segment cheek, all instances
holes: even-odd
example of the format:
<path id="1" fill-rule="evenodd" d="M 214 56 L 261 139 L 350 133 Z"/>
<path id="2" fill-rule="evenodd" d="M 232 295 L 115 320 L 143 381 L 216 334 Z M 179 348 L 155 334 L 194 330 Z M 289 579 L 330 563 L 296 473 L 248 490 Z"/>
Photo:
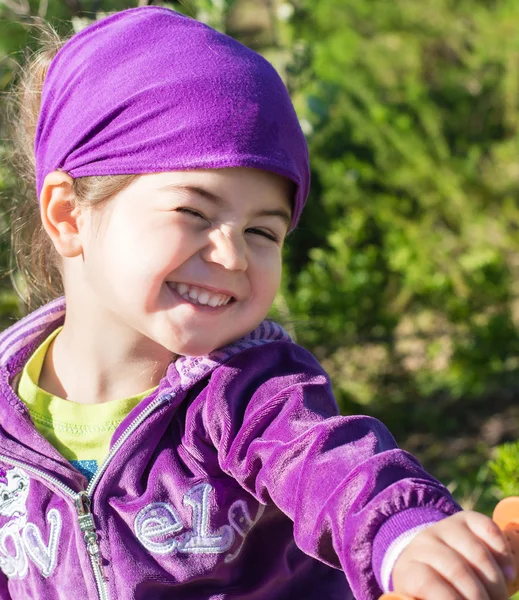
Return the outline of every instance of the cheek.
<path id="1" fill-rule="evenodd" d="M 167 267 L 173 256 L 181 255 L 182 249 L 175 237 L 158 228 L 125 229 L 122 223 L 121 227 L 113 228 L 111 235 L 105 239 L 103 251 L 106 257 L 106 262 L 111 265 L 112 269 L 119 269 L 128 275 L 154 277 Z"/>
<path id="2" fill-rule="evenodd" d="M 273 299 L 279 288 L 281 280 L 282 270 L 282 260 L 279 253 L 273 253 L 267 256 L 263 256 L 261 261 L 259 263 L 256 273 L 256 285 L 262 297 Z"/>

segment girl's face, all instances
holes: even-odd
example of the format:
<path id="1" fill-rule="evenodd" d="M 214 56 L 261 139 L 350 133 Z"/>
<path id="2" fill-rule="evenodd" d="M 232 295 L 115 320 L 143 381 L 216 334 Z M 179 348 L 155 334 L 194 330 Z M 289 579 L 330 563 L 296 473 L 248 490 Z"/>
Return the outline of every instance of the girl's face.
<path id="1" fill-rule="evenodd" d="M 161 173 L 141 176 L 114 198 L 100 211 L 88 211 L 85 215 L 81 232 L 83 250 L 81 283 L 90 304 L 94 302 L 103 323 L 108 318 L 156 342 L 173 353 L 184 355 L 202 355 L 239 338 L 254 329 L 266 316 L 280 284 L 283 244 L 290 222 L 290 200 L 293 183 L 275 174 L 248 168 L 224 169 Z"/>

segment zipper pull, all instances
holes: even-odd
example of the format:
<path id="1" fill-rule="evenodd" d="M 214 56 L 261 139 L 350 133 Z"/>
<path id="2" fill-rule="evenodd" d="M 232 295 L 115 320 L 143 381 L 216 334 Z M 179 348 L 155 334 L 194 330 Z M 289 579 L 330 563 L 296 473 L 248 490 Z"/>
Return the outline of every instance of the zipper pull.
<path id="1" fill-rule="evenodd" d="M 91 502 L 88 495 L 84 490 L 76 496 L 75 502 L 80 528 L 83 533 L 84 540 L 87 548 L 87 551 L 93 561 L 97 563 L 100 572 L 104 581 L 105 578 L 102 566 L 102 559 L 98 542 L 93 516 L 91 512 Z"/>
<path id="2" fill-rule="evenodd" d="M 83 516 L 90 513 L 90 509 L 91 503 L 90 499 L 86 491 L 82 491 L 77 494 L 75 501 L 75 505 L 78 516 Z"/>

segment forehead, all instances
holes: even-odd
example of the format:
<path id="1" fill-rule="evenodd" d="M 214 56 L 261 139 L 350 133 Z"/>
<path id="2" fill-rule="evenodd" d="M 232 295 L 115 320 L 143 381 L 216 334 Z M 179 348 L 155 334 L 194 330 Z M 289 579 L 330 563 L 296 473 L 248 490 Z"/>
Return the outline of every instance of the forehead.
<path id="1" fill-rule="evenodd" d="M 226 203 L 240 202 L 244 204 L 248 201 L 252 203 L 259 203 L 264 207 L 268 205 L 282 205 L 291 210 L 295 191 L 295 184 L 286 178 L 273 173 L 257 169 L 240 167 L 236 168 L 215 169 L 165 172 L 140 176 L 136 183 L 141 188 L 145 188 L 149 191 L 153 190 L 183 194 L 196 193 L 225 207 Z"/>

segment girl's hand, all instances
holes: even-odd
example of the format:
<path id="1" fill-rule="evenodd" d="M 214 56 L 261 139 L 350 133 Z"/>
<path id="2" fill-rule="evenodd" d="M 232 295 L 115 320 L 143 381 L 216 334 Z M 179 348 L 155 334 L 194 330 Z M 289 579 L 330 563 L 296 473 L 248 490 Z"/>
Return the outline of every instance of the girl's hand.
<path id="1" fill-rule="evenodd" d="M 516 570 L 514 559 L 505 536 L 491 519 L 479 513 L 467 511 L 458 513 L 431 526 L 417 535 L 408 545 L 396 561 L 393 571 L 393 587 L 395 592 L 409 596 L 418 600 L 506 600 L 508 596 L 506 582 L 514 578 Z"/>

